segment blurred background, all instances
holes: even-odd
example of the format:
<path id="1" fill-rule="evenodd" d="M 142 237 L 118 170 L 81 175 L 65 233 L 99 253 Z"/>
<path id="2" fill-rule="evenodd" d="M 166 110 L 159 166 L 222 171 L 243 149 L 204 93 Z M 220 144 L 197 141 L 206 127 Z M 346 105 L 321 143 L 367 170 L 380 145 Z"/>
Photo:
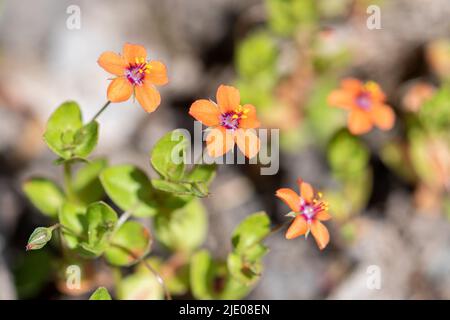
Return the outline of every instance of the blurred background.
<path id="1" fill-rule="evenodd" d="M 450 2 L 446 0 L 265 0 L 201 0 L 99 1 L 1 0 L 0 5 L 0 299 L 49 299 L 86 298 L 86 294 L 72 296 L 61 287 L 57 264 L 58 251 L 47 249 L 30 253 L 24 250 L 29 235 L 36 226 L 49 225 L 49 220 L 27 201 L 21 189 L 21 183 L 32 175 L 46 176 L 61 182 L 61 171 L 51 163 L 56 158 L 45 146 L 42 136 L 47 118 L 60 103 L 68 99 L 79 101 L 86 119 L 91 118 L 106 101 L 107 75 L 96 63 L 100 53 L 110 50 L 120 53 L 124 42 L 143 44 L 151 57 L 167 64 L 170 83 L 161 89 L 162 105 L 151 116 L 131 101 L 112 105 L 101 117 L 100 141 L 95 155 L 108 155 L 111 164 L 132 163 L 154 175 L 149 166 L 149 150 L 164 133 L 175 128 L 193 129 L 193 119 L 187 114 L 191 103 L 200 98 L 214 98 L 217 87 L 222 83 L 236 85 L 241 91 L 242 100 L 256 105 L 265 128 L 281 128 L 280 172 L 272 176 L 261 176 L 256 165 L 221 165 L 211 188 L 211 196 L 203 200 L 208 213 L 209 229 L 204 245 L 217 257 L 226 257 L 233 228 L 249 213 L 265 209 L 275 224 L 285 221 L 288 208 L 273 195 L 279 187 L 296 187 L 295 180 L 300 177 L 320 188 L 328 199 L 334 219 L 329 222 L 331 241 L 326 250 L 320 252 L 311 238 L 286 241 L 282 231 L 265 241 L 271 250 L 265 259 L 265 268 L 261 280 L 248 297 L 260 299 L 450 299 L 450 204 L 448 193 L 450 182 L 450 92 L 447 82 L 450 76 Z M 326 97 L 346 75 L 380 83 L 397 115 L 396 127 L 386 133 L 376 130 L 362 137 L 351 136 L 345 129 L 345 112 L 328 107 Z M 376 265 L 382 273 L 381 288 L 374 291 L 367 287 L 368 267 Z M 370 30 L 367 25 L 369 5 L 380 6 L 381 29 Z M 79 28 L 71 28 L 67 21 L 73 12 L 67 8 L 78 5 L 81 21 Z M 109 275 L 105 270 L 87 286 L 86 292 L 107 281 Z M 164 255 L 163 249 L 157 247 L 155 252 Z"/>

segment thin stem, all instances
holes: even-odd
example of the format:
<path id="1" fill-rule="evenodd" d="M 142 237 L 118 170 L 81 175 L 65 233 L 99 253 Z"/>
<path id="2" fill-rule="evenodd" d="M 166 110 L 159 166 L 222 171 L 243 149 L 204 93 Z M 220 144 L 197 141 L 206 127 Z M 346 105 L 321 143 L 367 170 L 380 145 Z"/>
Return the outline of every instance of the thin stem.
<path id="1" fill-rule="evenodd" d="M 154 275 L 159 283 L 163 289 L 165 296 L 167 300 L 172 300 L 171 294 L 167 288 L 163 279 L 159 274 L 146 260 L 142 259 L 142 262 L 147 269 Z"/>
<path id="2" fill-rule="evenodd" d="M 94 116 L 91 120 L 90 122 L 93 122 L 94 121 L 104 112 L 111 102 L 111 101 L 108 100 L 103 106 Z"/>
<path id="3" fill-rule="evenodd" d="M 116 230 L 117 230 L 129 219 L 132 214 L 133 211 L 131 210 L 127 211 L 126 211 L 122 214 L 117 222 L 115 229 Z"/>
<path id="4" fill-rule="evenodd" d="M 64 165 L 64 184 L 65 190 L 69 198 L 73 200 L 74 198 L 74 193 L 72 183 L 72 176 L 71 165 L 69 162 L 65 162 Z"/>

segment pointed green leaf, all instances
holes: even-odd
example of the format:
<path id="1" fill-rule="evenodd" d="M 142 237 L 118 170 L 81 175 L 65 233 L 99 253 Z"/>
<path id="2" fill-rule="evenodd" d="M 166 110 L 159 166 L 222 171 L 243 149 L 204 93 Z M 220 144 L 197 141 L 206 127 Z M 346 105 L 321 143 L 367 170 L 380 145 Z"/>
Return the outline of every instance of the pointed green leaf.
<path id="1" fill-rule="evenodd" d="M 112 300 L 111 296 L 108 291 L 105 287 L 100 287 L 95 290 L 95 292 L 90 296 L 89 300 Z"/>
<path id="2" fill-rule="evenodd" d="M 66 242 L 68 247 L 72 249 L 77 248 L 85 229 L 87 224 L 86 219 L 86 212 L 84 207 L 66 201 L 61 207 L 59 214 L 59 220 L 62 226 L 62 233 Z"/>
<path id="3" fill-rule="evenodd" d="M 97 256 L 101 255 L 108 245 L 109 239 L 112 234 L 117 221 L 117 213 L 109 206 L 101 201 L 90 205 L 87 209 L 86 217 L 87 225 L 87 230 L 85 230 L 85 236 L 87 240 L 82 242 L 81 244 L 83 248 Z"/>
<path id="4" fill-rule="evenodd" d="M 43 213 L 51 217 L 55 217 L 58 215 L 59 209 L 64 201 L 64 195 L 61 189 L 53 182 L 47 179 L 43 178 L 34 178 L 29 180 L 23 184 L 23 190 L 24 192 L 32 203 L 37 208 Z"/>
<path id="5" fill-rule="evenodd" d="M 81 111 L 77 103 L 73 101 L 68 101 L 59 106 L 50 117 L 48 121 L 46 130 L 44 135 L 44 139 L 51 150 L 61 157 L 65 159 L 71 158 L 73 155 L 73 140 L 76 132 L 82 125 L 82 118 Z"/>
<path id="6" fill-rule="evenodd" d="M 245 253 L 249 249 L 256 245 L 264 239 L 270 232 L 270 220 L 265 212 L 259 212 L 253 214 L 249 216 L 240 223 L 236 228 L 233 233 L 232 238 L 232 242 L 234 250 L 238 253 Z"/>
<path id="7" fill-rule="evenodd" d="M 141 170 L 131 165 L 120 165 L 118 166 L 113 166 L 106 169 L 101 173 L 100 178 L 103 187 L 108 195 L 114 202 L 118 206 L 125 211 L 131 211 L 136 217 L 144 217 L 153 216 L 156 212 L 156 204 L 153 198 L 154 190 L 146 174 Z"/>
<path id="8" fill-rule="evenodd" d="M 74 146 L 73 151 L 74 156 L 85 158 L 94 150 L 98 142 L 98 123 L 96 120 L 85 125 L 76 131 L 74 137 L 73 142 Z"/>
<path id="9" fill-rule="evenodd" d="M 164 178 L 172 180 L 179 180 L 183 177 L 185 168 L 184 159 L 186 152 L 187 141 L 184 136 L 179 131 L 175 130 L 163 136 L 155 145 L 151 153 L 151 163 L 154 169 Z"/>

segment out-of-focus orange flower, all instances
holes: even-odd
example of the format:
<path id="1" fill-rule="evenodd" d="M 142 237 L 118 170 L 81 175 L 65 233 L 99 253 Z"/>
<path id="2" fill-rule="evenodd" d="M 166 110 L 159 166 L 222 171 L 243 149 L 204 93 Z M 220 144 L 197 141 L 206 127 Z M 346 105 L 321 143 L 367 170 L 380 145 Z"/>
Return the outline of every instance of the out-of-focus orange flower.
<path id="1" fill-rule="evenodd" d="M 364 83 L 356 79 L 349 78 L 341 81 L 341 88 L 331 92 L 328 98 L 328 103 L 333 106 L 349 110 L 348 123 L 348 128 L 351 133 L 357 135 L 363 134 L 368 132 L 372 129 L 374 125 L 383 130 L 388 130 L 393 127 L 395 120 L 395 115 L 391 107 L 385 104 L 385 95 L 377 83 L 371 81 Z"/>
<path id="2" fill-rule="evenodd" d="M 287 231 L 285 235 L 287 239 L 293 239 L 300 236 L 305 235 L 306 238 L 310 231 L 311 232 L 320 250 L 324 249 L 329 242 L 329 233 L 326 227 L 320 222 L 330 220 L 331 216 L 328 212 L 328 204 L 322 200 L 322 194 L 319 192 L 315 192 L 311 185 L 302 181 L 300 178 L 297 181 L 299 187 L 300 195 L 293 190 L 288 188 L 281 188 L 276 191 L 276 195 L 288 205 L 292 211 L 292 212 L 287 215 L 294 217 L 294 219 Z"/>
<path id="3" fill-rule="evenodd" d="M 102 54 L 98 59 L 98 63 L 103 69 L 117 77 L 113 79 L 108 88 L 107 93 L 108 100 L 112 102 L 122 102 L 128 100 L 133 93 L 136 98 L 145 111 L 152 112 L 159 106 L 161 99 L 159 92 L 156 90 L 155 85 L 164 85 L 168 83 L 166 68 L 161 61 L 147 60 L 147 54 L 146 50 L 143 46 L 126 43 L 123 47 L 123 54 L 121 55 L 109 51 Z"/>
<path id="4" fill-rule="evenodd" d="M 226 153 L 233 148 L 235 143 L 247 158 L 252 158 L 259 152 L 260 146 L 260 141 L 253 129 L 259 128 L 260 124 L 256 115 L 256 110 L 254 106 L 249 104 L 240 105 L 240 95 L 239 90 L 231 86 L 222 85 L 218 87 L 216 98 L 217 104 L 209 100 L 202 99 L 194 102 L 190 107 L 189 114 L 205 125 L 211 127 L 206 139 L 208 154 L 212 157 L 219 157 Z"/>

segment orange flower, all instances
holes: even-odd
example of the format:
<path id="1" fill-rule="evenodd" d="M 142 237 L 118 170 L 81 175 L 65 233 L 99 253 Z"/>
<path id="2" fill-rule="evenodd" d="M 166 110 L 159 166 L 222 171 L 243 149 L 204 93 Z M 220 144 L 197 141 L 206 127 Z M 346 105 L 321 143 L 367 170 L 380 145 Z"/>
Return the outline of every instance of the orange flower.
<path id="1" fill-rule="evenodd" d="M 109 51 L 104 53 L 98 58 L 98 63 L 103 69 L 117 77 L 113 79 L 108 88 L 107 93 L 108 100 L 112 102 L 122 102 L 128 100 L 133 94 L 145 111 L 152 112 L 159 106 L 161 99 L 159 92 L 156 90 L 155 85 L 165 85 L 168 81 L 166 69 L 165 65 L 159 61 L 147 60 L 147 54 L 146 50 L 143 46 L 126 43 L 123 47 L 123 56 Z"/>
<path id="2" fill-rule="evenodd" d="M 374 125 L 383 130 L 388 130 L 393 127 L 395 120 L 395 115 L 391 107 L 385 104 L 385 96 L 379 85 L 372 81 L 364 83 L 356 79 L 350 78 L 341 81 L 341 88 L 331 92 L 328 98 L 328 103 L 333 106 L 342 108 L 350 111 L 348 118 L 348 128 L 351 133 L 357 135 L 363 134 L 368 132 L 372 129 Z"/>
<path id="3" fill-rule="evenodd" d="M 321 200 L 321 193 L 316 193 L 310 184 L 304 182 L 300 179 L 297 180 L 300 192 L 300 195 L 291 189 L 287 188 L 281 188 L 276 191 L 276 196 L 285 202 L 292 210 L 288 215 L 295 218 L 285 234 L 287 239 L 293 239 L 302 235 L 306 237 L 311 232 L 315 239 L 318 246 L 321 250 L 325 248 L 329 241 L 329 233 L 326 227 L 320 222 L 332 219 L 328 212 L 328 204 Z"/>
<path id="4" fill-rule="evenodd" d="M 216 97 L 217 104 L 209 100 L 202 99 L 194 102 L 190 107 L 189 114 L 205 125 L 211 127 L 211 129 L 206 139 L 208 154 L 212 157 L 219 157 L 226 153 L 233 148 L 235 143 L 247 158 L 252 158 L 259 152 L 260 146 L 260 141 L 253 129 L 259 128 L 260 124 L 256 115 L 256 110 L 254 106 L 249 104 L 240 105 L 240 94 L 238 90 L 231 86 L 222 85 L 218 88 Z"/>

